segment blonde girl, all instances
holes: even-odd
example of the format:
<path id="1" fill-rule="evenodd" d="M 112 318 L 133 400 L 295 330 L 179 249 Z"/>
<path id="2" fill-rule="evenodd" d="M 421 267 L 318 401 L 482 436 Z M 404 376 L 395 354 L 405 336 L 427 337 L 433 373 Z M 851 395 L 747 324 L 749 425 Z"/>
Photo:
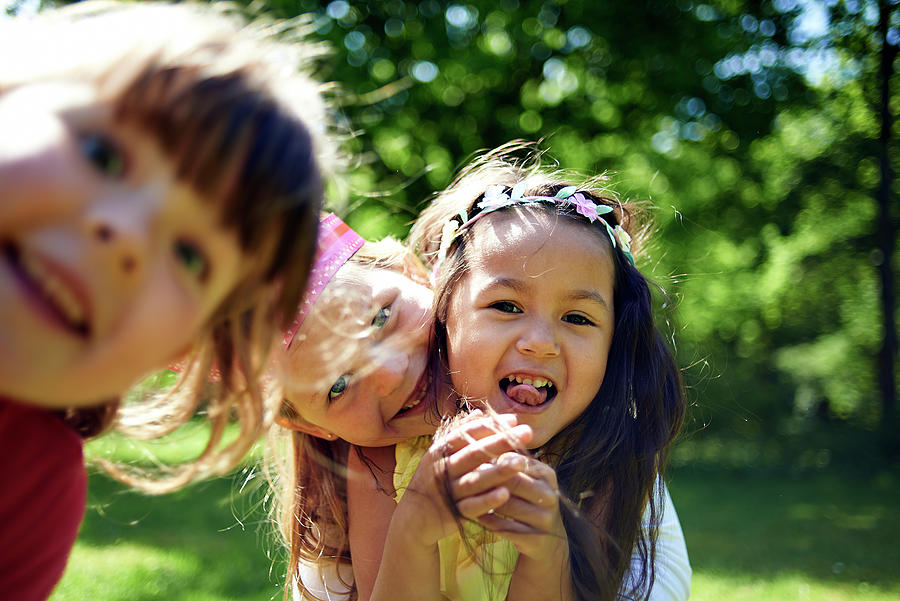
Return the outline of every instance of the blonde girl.
<path id="1" fill-rule="evenodd" d="M 300 305 L 296 318 L 281 340 L 281 350 L 273 352 L 278 374 L 269 393 L 282 408 L 269 437 L 269 454 L 277 473 L 274 480 L 279 501 L 277 520 L 290 554 L 286 593 L 290 596 L 293 583 L 298 584 L 297 595 L 308 594 L 296 570 L 329 563 L 350 565 L 346 516 L 347 461 L 360 447 L 385 446 L 434 432 L 440 422 L 437 399 L 447 397 L 440 380 L 432 379 L 430 343 L 432 295 L 424 266 L 405 246 L 393 239 L 366 242 L 333 215 L 328 215 L 320 226 L 319 253 L 312 272 L 310 288 Z M 343 568 L 346 581 L 352 583 L 352 572 Z"/>
<path id="2" fill-rule="evenodd" d="M 86 482 L 81 441 L 117 424 L 125 433 L 144 438 L 167 434 L 193 415 L 202 397 L 212 430 L 207 446 L 195 461 L 150 475 L 108 466 L 118 477 L 152 492 L 172 490 L 195 478 L 229 470 L 245 453 L 268 419 L 257 384 L 266 349 L 284 316 L 291 317 L 301 295 L 312 256 L 324 178 L 321 165 L 330 163 L 321 90 L 305 73 L 315 52 L 308 46 L 275 39 L 291 29 L 271 22 L 244 27 L 241 20 L 208 6 L 87 2 L 29 19 L 0 20 L 0 164 L 0 444 L 8 471 L 0 508 L 0 598 L 44 599 L 60 576 L 84 511 Z M 121 406 L 119 398 L 140 379 L 181 356 L 189 367 L 171 394 Z M 236 441 L 223 443 L 224 425 L 236 418 L 241 427 Z M 203 385 L 213 362 L 221 369 L 221 381 L 210 389 Z"/>

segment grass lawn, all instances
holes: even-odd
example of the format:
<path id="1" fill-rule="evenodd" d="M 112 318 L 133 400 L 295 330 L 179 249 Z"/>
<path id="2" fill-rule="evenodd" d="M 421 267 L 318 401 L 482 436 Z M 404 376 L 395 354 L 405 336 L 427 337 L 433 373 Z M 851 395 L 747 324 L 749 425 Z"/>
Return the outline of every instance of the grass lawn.
<path id="1" fill-rule="evenodd" d="M 817 473 L 795 477 L 694 470 L 687 466 L 671 473 L 670 487 L 684 530 L 694 573 L 691 598 L 700 601 L 769 601 L 813 600 L 818 601 L 884 601 L 900 599 L 900 517 L 897 513 L 900 478 L 890 473 L 870 477 Z"/>
<path id="2" fill-rule="evenodd" d="M 259 494 L 240 493 L 237 479 L 224 479 L 203 483 L 171 495 L 152 497 L 124 490 L 122 486 L 99 474 L 91 476 L 88 511 L 64 577 L 51 598 L 55 601 L 74 600 L 197 600 L 280 599 L 283 564 L 273 562 L 267 555 L 280 556 L 280 549 L 263 510 L 252 505 Z"/>
<path id="3" fill-rule="evenodd" d="M 813 470 L 796 477 L 692 466 L 689 462 L 670 471 L 670 488 L 684 528 L 694 571 L 691 599 L 698 601 L 796 601 L 894 601 L 900 597 L 900 518 L 896 499 L 900 497 L 900 476 L 889 472 L 874 476 Z M 184 600 L 281 599 L 284 565 L 280 548 L 259 504 L 263 488 L 254 480 L 240 492 L 243 476 L 204 483 L 172 495 L 155 498 L 127 491 L 100 474 L 90 477 L 89 509 L 65 575 L 51 599 L 55 601 Z"/>

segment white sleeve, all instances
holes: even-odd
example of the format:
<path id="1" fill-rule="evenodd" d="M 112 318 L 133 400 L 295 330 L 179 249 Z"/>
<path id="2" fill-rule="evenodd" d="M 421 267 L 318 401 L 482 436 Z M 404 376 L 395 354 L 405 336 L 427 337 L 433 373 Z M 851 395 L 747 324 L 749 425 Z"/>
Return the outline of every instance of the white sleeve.
<path id="1" fill-rule="evenodd" d="M 653 584 L 648 601 L 685 601 L 689 598 L 692 570 L 690 564 L 683 532 L 667 487 L 663 484 L 663 503 L 657 541 L 654 565 L 655 575 Z M 635 550 L 631 562 L 632 570 L 639 572 L 641 564 L 640 554 Z M 649 527 L 649 505 L 642 519 L 642 531 L 646 532 Z M 632 579 L 632 572 L 625 575 L 625 591 Z"/>
<path id="2" fill-rule="evenodd" d="M 352 566 L 346 563 L 337 565 L 332 562 L 308 562 L 301 559 L 298 564 L 297 574 L 304 587 L 320 601 L 349 601 L 354 581 Z M 295 581 L 293 587 L 293 601 L 310 601 L 310 597 L 302 594 Z"/>

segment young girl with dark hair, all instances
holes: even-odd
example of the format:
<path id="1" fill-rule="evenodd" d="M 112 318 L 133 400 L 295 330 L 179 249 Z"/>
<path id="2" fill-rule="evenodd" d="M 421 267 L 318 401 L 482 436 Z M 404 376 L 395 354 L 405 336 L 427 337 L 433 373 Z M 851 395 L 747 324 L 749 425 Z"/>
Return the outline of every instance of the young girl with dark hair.
<path id="1" fill-rule="evenodd" d="M 411 234 L 425 254 L 438 262 L 436 338 L 457 394 L 464 400 L 485 404 L 499 414 L 514 414 L 519 425 L 531 427 L 520 439 L 536 456 L 502 455 L 504 437 L 477 425 L 451 429 L 427 450 L 420 446 L 394 486 L 405 491 L 391 518 L 371 599 L 439 599 L 455 588 L 465 599 L 586 599 L 645 598 L 653 585 L 654 548 L 663 491 L 661 484 L 669 449 L 681 425 L 685 409 L 679 369 L 653 321 L 649 284 L 634 265 L 631 214 L 596 182 L 578 183 L 490 155 L 466 171 L 422 213 Z M 481 566 L 490 578 L 466 569 L 465 544 L 448 545 L 447 535 L 459 515 L 478 522 L 493 535 L 488 560 Z M 641 518 L 649 502 L 649 534 L 642 533 Z M 641 559 L 632 563 L 632 548 Z"/>
<path id="2" fill-rule="evenodd" d="M 116 425 L 127 434 L 146 439 L 169 433 L 193 416 L 201 400 L 212 430 L 206 447 L 195 460 L 157 472 L 138 472 L 105 463 L 117 477 L 151 492 L 166 492 L 199 477 L 226 472 L 241 459 L 271 418 L 257 384 L 267 347 L 297 306 L 311 261 L 324 182 L 321 166 L 332 163 L 325 133 L 326 113 L 319 86 L 306 73 L 316 52 L 307 44 L 276 39 L 292 29 L 272 22 L 245 26 L 242 19 L 205 5 L 86 2 L 35 17 L 0 20 L 0 162 L 0 448 L 6 469 L 0 516 L 0 599 L 43 600 L 60 577 L 84 511 L 86 478 L 81 442 Z M 189 368 L 172 391 L 150 399 L 119 399 L 143 377 L 182 357 Z M 205 386 L 211 364 L 218 364 L 222 377 L 215 385 Z M 227 423 L 238 422 L 238 437 L 227 442 L 223 436 Z"/>

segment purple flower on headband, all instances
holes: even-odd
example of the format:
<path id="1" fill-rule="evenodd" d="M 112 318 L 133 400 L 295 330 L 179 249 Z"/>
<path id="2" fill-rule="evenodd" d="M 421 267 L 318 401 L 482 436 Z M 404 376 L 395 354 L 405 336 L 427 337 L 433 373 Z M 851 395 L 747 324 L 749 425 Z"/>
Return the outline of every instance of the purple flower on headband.
<path id="1" fill-rule="evenodd" d="M 478 203 L 477 207 L 486 212 L 492 211 L 501 208 L 510 204 L 510 196 L 504 192 L 504 186 L 500 185 L 495 185 L 487 188 L 484 193 L 482 201 Z"/>
<path id="2" fill-rule="evenodd" d="M 582 193 L 578 192 L 566 199 L 575 206 L 578 213 L 587 218 L 592 222 L 598 218 L 598 213 L 597 206 L 591 199 L 586 198 Z"/>

